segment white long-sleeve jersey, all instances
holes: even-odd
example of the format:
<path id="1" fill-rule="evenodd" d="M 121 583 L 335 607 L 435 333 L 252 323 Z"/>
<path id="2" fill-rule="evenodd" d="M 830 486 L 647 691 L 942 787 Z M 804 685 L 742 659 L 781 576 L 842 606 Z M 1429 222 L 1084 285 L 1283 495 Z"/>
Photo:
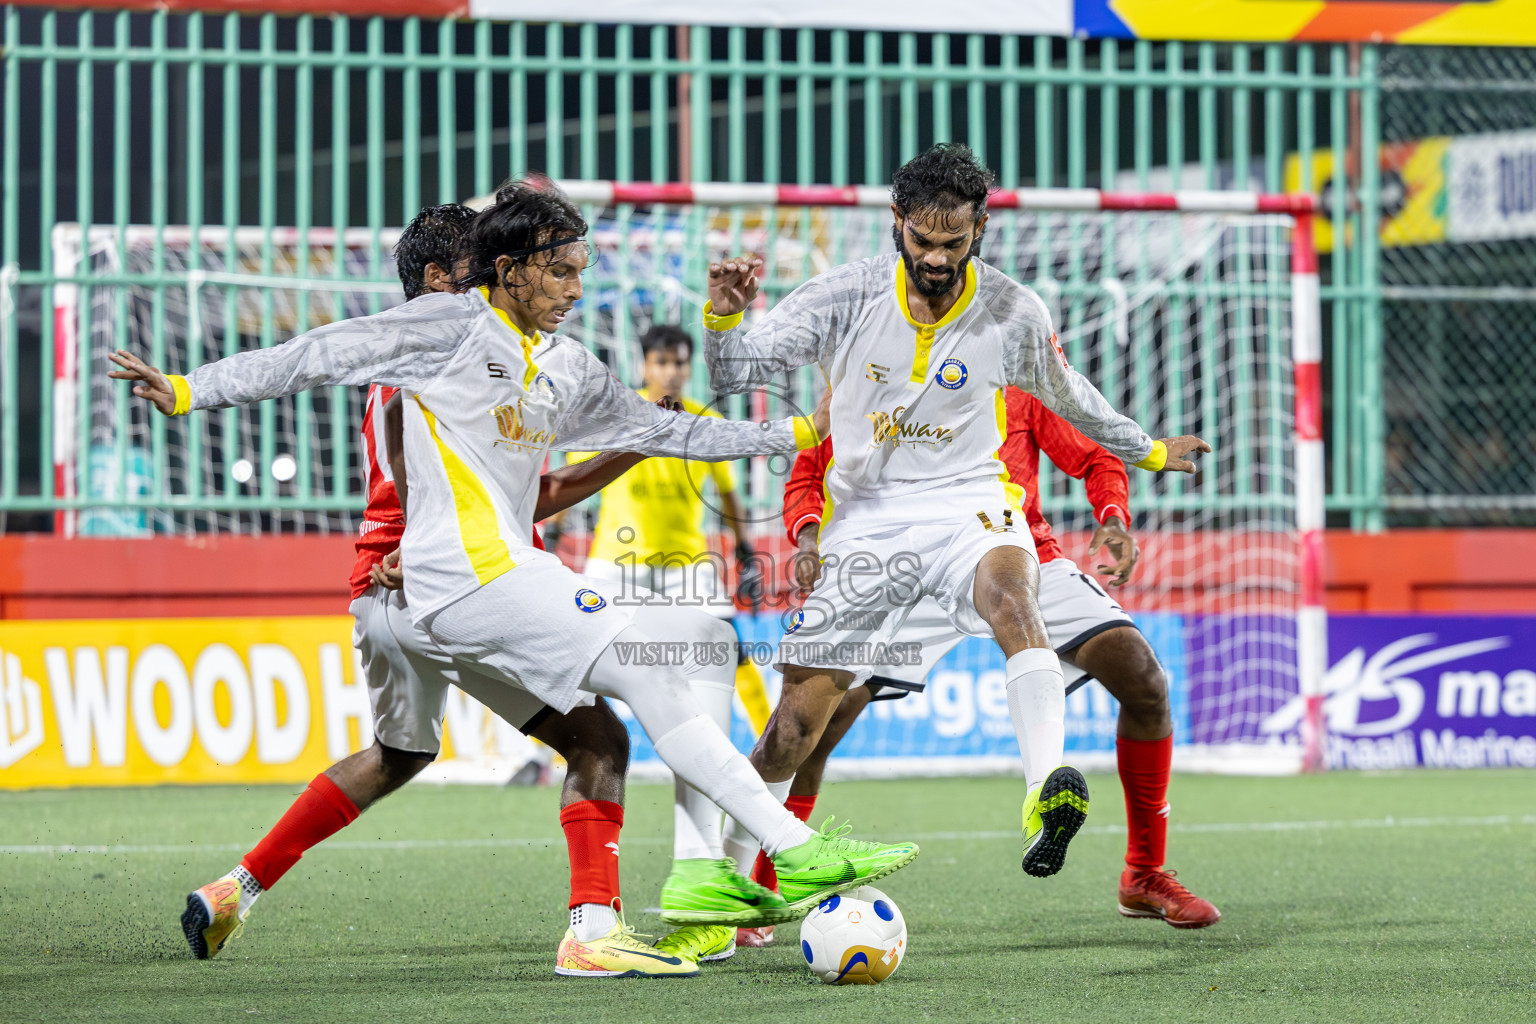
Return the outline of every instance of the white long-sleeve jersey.
<path id="1" fill-rule="evenodd" d="M 624 386 L 578 342 L 539 334 L 527 338 L 478 291 L 460 295 L 430 294 L 378 314 L 326 325 L 273 348 L 242 353 L 202 366 L 186 375 L 192 409 L 220 408 L 288 395 L 319 386 L 381 384 L 403 388 L 406 400 L 404 440 L 410 507 L 401 547 L 409 603 L 416 622 L 512 569 L 530 541 L 540 471 L 549 449 L 581 451 L 612 449 L 708 461 L 790 452 L 814 442 L 814 432 L 787 419 L 766 423 L 731 421 L 663 411 Z"/>
<path id="2" fill-rule="evenodd" d="M 826 524 L 853 519 L 913 521 L 920 517 L 1010 506 L 1018 510 L 1022 493 L 997 455 L 1006 436 L 1005 387 L 1010 383 L 1029 393 L 1114 454 L 1135 463 L 1150 455 L 1154 441 L 1133 421 L 1117 413 L 1092 384 L 1069 365 L 1055 337 L 1046 307 L 1035 293 L 984 262 L 969 262 L 963 294 L 937 325 L 916 322 L 907 308 L 904 263 L 895 252 L 834 268 L 803 284 L 770 310 L 749 329 L 707 316 L 704 351 L 715 390 L 728 393 L 763 385 L 782 372 L 815 362 L 832 387 L 831 432 L 835 454 L 825 480 L 833 507 Z"/>

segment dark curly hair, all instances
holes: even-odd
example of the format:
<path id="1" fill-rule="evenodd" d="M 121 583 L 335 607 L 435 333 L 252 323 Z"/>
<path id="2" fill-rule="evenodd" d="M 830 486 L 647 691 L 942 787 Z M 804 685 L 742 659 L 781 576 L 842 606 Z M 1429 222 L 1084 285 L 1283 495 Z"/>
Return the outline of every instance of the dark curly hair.
<path id="1" fill-rule="evenodd" d="M 979 162 L 967 146 L 956 143 L 942 143 L 933 146 L 898 168 L 892 180 L 892 203 L 903 217 L 935 212 L 948 213 L 968 204 L 973 207 L 974 219 L 979 221 L 985 212 L 988 194 L 996 187 L 993 173 Z"/>
<path id="2" fill-rule="evenodd" d="M 398 274 L 407 299 L 414 299 L 426 292 L 425 273 L 428 264 L 434 264 L 449 274 L 453 273 L 461 238 L 476 215 L 474 210 L 462 205 L 449 203 L 424 208 L 402 232 L 394 250 Z"/>
<path id="3" fill-rule="evenodd" d="M 463 237 L 459 254 L 464 264 L 463 273 L 455 277 L 455 286 L 461 289 L 498 284 L 495 263 L 500 256 L 511 256 L 517 265 L 549 265 L 563 246 L 586 236 L 589 227 L 577 207 L 561 192 L 544 179 L 536 184 L 528 181 L 508 181 L 497 190 L 495 201 L 476 215 Z"/>

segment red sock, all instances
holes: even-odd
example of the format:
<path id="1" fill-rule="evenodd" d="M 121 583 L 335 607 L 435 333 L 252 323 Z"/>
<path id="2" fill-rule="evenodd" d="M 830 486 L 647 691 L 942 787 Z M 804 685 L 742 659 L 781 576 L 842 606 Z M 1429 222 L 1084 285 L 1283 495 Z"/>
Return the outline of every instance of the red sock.
<path id="1" fill-rule="evenodd" d="M 349 797 L 325 774 L 316 777 L 271 830 L 240 862 L 265 890 L 274 885 L 308 850 L 355 820 L 360 812 Z"/>
<path id="2" fill-rule="evenodd" d="M 771 860 L 760 850 L 752 872 L 752 880 L 774 891 L 778 891 L 778 883 L 776 871 Z M 786 798 L 785 807 L 801 821 L 808 821 L 817 800 L 817 793 L 805 796 L 790 795 Z"/>
<path id="3" fill-rule="evenodd" d="M 570 908 L 587 903 L 610 905 L 619 898 L 618 842 L 623 820 L 623 805 L 609 801 L 589 800 L 570 805 L 562 809 L 559 820 L 566 835 L 571 872 Z"/>
<path id="4" fill-rule="evenodd" d="M 1173 740 L 1171 735 L 1161 740 L 1141 741 L 1122 737 L 1117 739 L 1118 769 L 1125 795 L 1128 831 L 1127 866 L 1136 870 L 1161 868 L 1165 860 L 1168 806 L 1166 798 L 1170 775 Z"/>

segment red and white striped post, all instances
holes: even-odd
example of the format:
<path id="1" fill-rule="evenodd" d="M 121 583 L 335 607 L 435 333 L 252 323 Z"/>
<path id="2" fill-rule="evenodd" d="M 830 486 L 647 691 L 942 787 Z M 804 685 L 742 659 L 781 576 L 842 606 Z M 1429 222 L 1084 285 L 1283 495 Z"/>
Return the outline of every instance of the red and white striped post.
<path id="1" fill-rule="evenodd" d="M 1305 701 L 1305 712 L 1301 727 L 1304 771 L 1315 772 L 1327 770 L 1323 683 L 1327 668 L 1327 620 L 1324 593 L 1325 456 L 1322 435 L 1322 403 L 1320 282 L 1313 233 L 1313 213 L 1296 213 L 1292 245 L 1292 335 L 1295 419 L 1295 476 L 1298 530 L 1301 556 L 1301 605 L 1297 619 L 1298 683 Z"/>

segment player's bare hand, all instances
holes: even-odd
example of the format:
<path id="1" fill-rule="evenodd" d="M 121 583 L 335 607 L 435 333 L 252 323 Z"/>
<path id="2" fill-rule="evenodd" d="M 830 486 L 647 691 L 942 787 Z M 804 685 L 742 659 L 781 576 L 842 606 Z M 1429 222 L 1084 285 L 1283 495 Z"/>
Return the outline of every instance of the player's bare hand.
<path id="1" fill-rule="evenodd" d="M 726 259 L 709 265 L 708 292 L 711 314 L 717 316 L 732 316 L 745 310 L 756 297 L 758 290 L 758 273 L 764 264 L 760 258 L 741 256 Z"/>
<path id="2" fill-rule="evenodd" d="M 819 580 L 821 573 L 821 564 L 818 545 L 819 530 L 816 524 L 807 524 L 797 536 L 797 553 L 793 556 L 795 579 L 802 595 L 809 594 Z"/>
<path id="3" fill-rule="evenodd" d="M 1090 556 L 1103 549 L 1117 561 L 1113 564 L 1101 564 L 1094 567 L 1097 572 L 1109 576 L 1105 583 L 1111 587 L 1119 587 L 1127 583 L 1138 561 L 1140 552 L 1135 540 L 1118 517 L 1109 517 L 1094 533 L 1088 550 Z"/>
<path id="4" fill-rule="evenodd" d="M 403 588 L 403 572 L 400 568 L 400 551 L 398 548 L 385 555 L 381 563 L 376 564 L 370 568 L 370 578 L 372 582 L 390 590 L 399 590 Z"/>
<path id="5" fill-rule="evenodd" d="M 109 371 L 108 377 L 140 382 L 131 389 L 134 395 L 151 402 L 159 412 L 168 416 L 173 414 L 176 404 L 176 397 L 170 382 L 157 368 L 150 366 L 126 350 L 120 349 L 108 354 L 108 358 L 122 369 Z"/>
<path id="6" fill-rule="evenodd" d="M 1181 472 L 1193 474 L 1196 470 L 1194 460 L 1184 457 L 1196 453 L 1208 453 L 1212 451 L 1211 445 L 1195 435 L 1183 435 L 1177 437 L 1161 439 L 1167 448 L 1167 459 L 1162 472 Z"/>
<path id="7" fill-rule="evenodd" d="M 664 410 L 674 412 L 680 412 L 685 411 L 681 401 L 669 395 L 665 395 L 653 404 Z"/>
<path id="8" fill-rule="evenodd" d="M 812 422 L 818 437 L 824 439 L 830 435 L 830 407 L 832 395 L 831 389 L 827 388 L 823 393 L 812 415 Z"/>

